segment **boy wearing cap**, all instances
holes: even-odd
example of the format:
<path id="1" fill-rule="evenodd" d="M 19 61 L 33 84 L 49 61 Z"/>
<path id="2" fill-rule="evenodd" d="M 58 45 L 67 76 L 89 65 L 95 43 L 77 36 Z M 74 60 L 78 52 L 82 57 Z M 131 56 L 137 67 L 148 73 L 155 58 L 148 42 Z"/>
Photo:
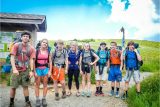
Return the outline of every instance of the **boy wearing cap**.
<path id="1" fill-rule="evenodd" d="M 104 80 L 105 82 L 107 79 L 107 72 L 108 58 L 108 51 L 106 45 L 105 41 L 104 43 L 103 41 L 100 45 L 99 50 L 98 48 L 97 54 L 99 57 L 100 58 L 97 63 L 96 70 L 95 78 L 96 80 L 96 89 L 95 96 L 102 95 L 100 96 L 104 96 L 104 94 L 102 90 L 102 85 Z"/>

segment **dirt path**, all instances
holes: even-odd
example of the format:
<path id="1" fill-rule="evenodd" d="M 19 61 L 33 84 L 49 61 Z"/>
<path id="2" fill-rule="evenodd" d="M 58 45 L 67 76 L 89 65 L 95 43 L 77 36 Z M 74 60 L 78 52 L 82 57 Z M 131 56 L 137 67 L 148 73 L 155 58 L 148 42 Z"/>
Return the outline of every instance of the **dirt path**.
<path id="1" fill-rule="evenodd" d="M 95 89 L 95 85 L 92 85 L 92 96 L 90 98 L 79 96 L 81 97 L 76 97 L 75 94 L 75 87 L 73 87 L 73 89 L 72 96 L 68 97 L 65 99 L 60 99 L 59 101 L 55 101 L 54 98 L 54 92 L 52 92 L 52 89 L 49 89 L 47 97 L 48 107 L 127 107 L 127 104 L 119 98 L 111 97 L 108 96 L 108 93 L 110 89 L 110 87 L 109 85 L 104 87 L 104 89 L 103 87 L 105 95 L 104 97 L 100 96 L 96 97 L 97 96 L 94 96 Z M 9 101 L 9 93 L 10 87 L 2 86 L 1 84 L 0 91 L 0 107 L 8 107 Z M 24 105 L 24 98 L 22 93 L 22 89 L 21 87 L 17 89 L 17 91 L 15 101 L 15 107 L 23 107 Z M 29 87 L 30 95 L 30 99 L 33 107 L 35 107 L 35 98 L 34 87 L 32 86 Z M 141 80 L 142 80 L 146 77 L 152 74 L 150 73 L 141 73 Z M 133 83 L 133 79 L 130 86 L 132 86 L 134 82 Z M 124 85 L 121 85 L 121 90 L 123 86 Z M 41 94 L 42 96 L 42 92 L 41 90 Z M 122 93 L 122 90 L 121 91 Z"/>

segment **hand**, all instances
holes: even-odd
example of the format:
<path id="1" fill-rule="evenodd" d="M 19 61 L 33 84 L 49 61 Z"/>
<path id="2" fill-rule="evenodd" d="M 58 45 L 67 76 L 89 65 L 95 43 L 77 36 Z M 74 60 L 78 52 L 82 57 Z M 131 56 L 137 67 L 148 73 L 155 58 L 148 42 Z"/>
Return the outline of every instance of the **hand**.
<path id="1" fill-rule="evenodd" d="M 81 71 L 80 69 L 80 74 L 83 75 L 82 69 Z"/>
<path id="2" fill-rule="evenodd" d="M 77 60 L 76 65 L 78 65 L 78 61 Z"/>
<path id="3" fill-rule="evenodd" d="M 66 74 L 68 74 L 68 70 L 66 68 L 65 73 Z"/>
<path id="4" fill-rule="evenodd" d="M 48 74 L 49 78 L 51 75 L 51 71 L 49 71 Z"/>
<path id="5" fill-rule="evenodd" d="M 29 75 L 30 79 L 33 75 L 33 72 L 30 72 Z"/>
<path id="6" fill-rule="evenodd" d="M 122 70 L 123 66 L 120 66 L 120 70 L 122 73 L 123 68 Z"/>
<path id="7" fill-rule="evenodd" d="M 19 75 L 19 72 L 16 68 L 14 71 L 13 69 L 13 74 L 18 75 Z"/>
<path id="8" fill-rule="evenodd" d="M 91 63 L 88 64 L 92 66 L 93 64 L 95 64 L 91 62 Z"/>
<path id="9" fill-rule="evenodd" d="M 69 60 L 68 63 L 69 64 L 71 64 Z"/>

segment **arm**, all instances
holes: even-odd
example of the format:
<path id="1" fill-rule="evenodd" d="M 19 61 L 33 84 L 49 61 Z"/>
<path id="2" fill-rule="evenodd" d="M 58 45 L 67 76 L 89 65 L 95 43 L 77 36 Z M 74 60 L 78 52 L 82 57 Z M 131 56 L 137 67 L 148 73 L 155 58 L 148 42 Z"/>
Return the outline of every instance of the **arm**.
<path id="1" fill-rule="evenodd" d="M 123 58 L 124 60 L 123 55 L 123 50 L 121 53 L 120 60 L 121 58 L 120 70 L 122 70 L 123 66 Z"/>
<path id="2" fill-rule="evenodd" d="M 65 68 L 65 72 L 67 75 L 68 71 L 68 56 L 65 61 L 66 66 Z"/>
<path id="3" fill-rule="evenodd" d="M 90 63 L 92 66 L 94 64 L 100 59 L 99 56 L 97 56 L 94 52 L 93 55 L 96 59 L 95 60 L 95 61 Z"/>
<path id="4" fill-rule="evenodd" d="M 79 67 L 81 74 L 82 72 L 82 56 L 81 54 L 79 61 L 79 66 L 81 67 Z"/>
<path id="5" fill-rule="evenodd" d="M 15 56 L 13 55 L 11 55 L 11 63 L 13 71 L 13 73 L 14 73 L 18 75 L 19 75 L 19 73 L 15 65 Z"/>
<path id="6" fill-rule="evenodd" d="M 51 75 L 52 69 L 52 58 L 51 60 L 52 54 L 50 52 L 49 59 L 49 75 Z"/>
<path id="7" fill-rule="evenodd" d="M 138 49 L 133 50 L 136 52 L 138 61 L 141 61 L 142 59 L 140 55 L 137 50 Z"/>

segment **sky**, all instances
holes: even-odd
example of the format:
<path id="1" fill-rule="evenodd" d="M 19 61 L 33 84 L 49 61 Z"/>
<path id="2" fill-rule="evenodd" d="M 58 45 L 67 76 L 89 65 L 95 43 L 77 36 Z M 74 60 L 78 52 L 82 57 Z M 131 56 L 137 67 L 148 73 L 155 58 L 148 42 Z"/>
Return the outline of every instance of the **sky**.
<path id="1" fill-rule="evenodd" d="M 160 41 L 160 23 L 159 0 L 0 0 L 0 12 L 15 13 L 31 14 L 35 14 L 46 15 L 47 19 L 47 31 L 44 33 L 38 33 L 38 39 L 46 38 L 50 40 L 55 39 L 71 40 L 74 39 L 91 39 L 89 38 L 98 39 L 122 39 L 122 33 L 120 30 L 122 26 L 125 28 L 125 38 L 130 39 L 150 40 L 155 41 Z"/>

